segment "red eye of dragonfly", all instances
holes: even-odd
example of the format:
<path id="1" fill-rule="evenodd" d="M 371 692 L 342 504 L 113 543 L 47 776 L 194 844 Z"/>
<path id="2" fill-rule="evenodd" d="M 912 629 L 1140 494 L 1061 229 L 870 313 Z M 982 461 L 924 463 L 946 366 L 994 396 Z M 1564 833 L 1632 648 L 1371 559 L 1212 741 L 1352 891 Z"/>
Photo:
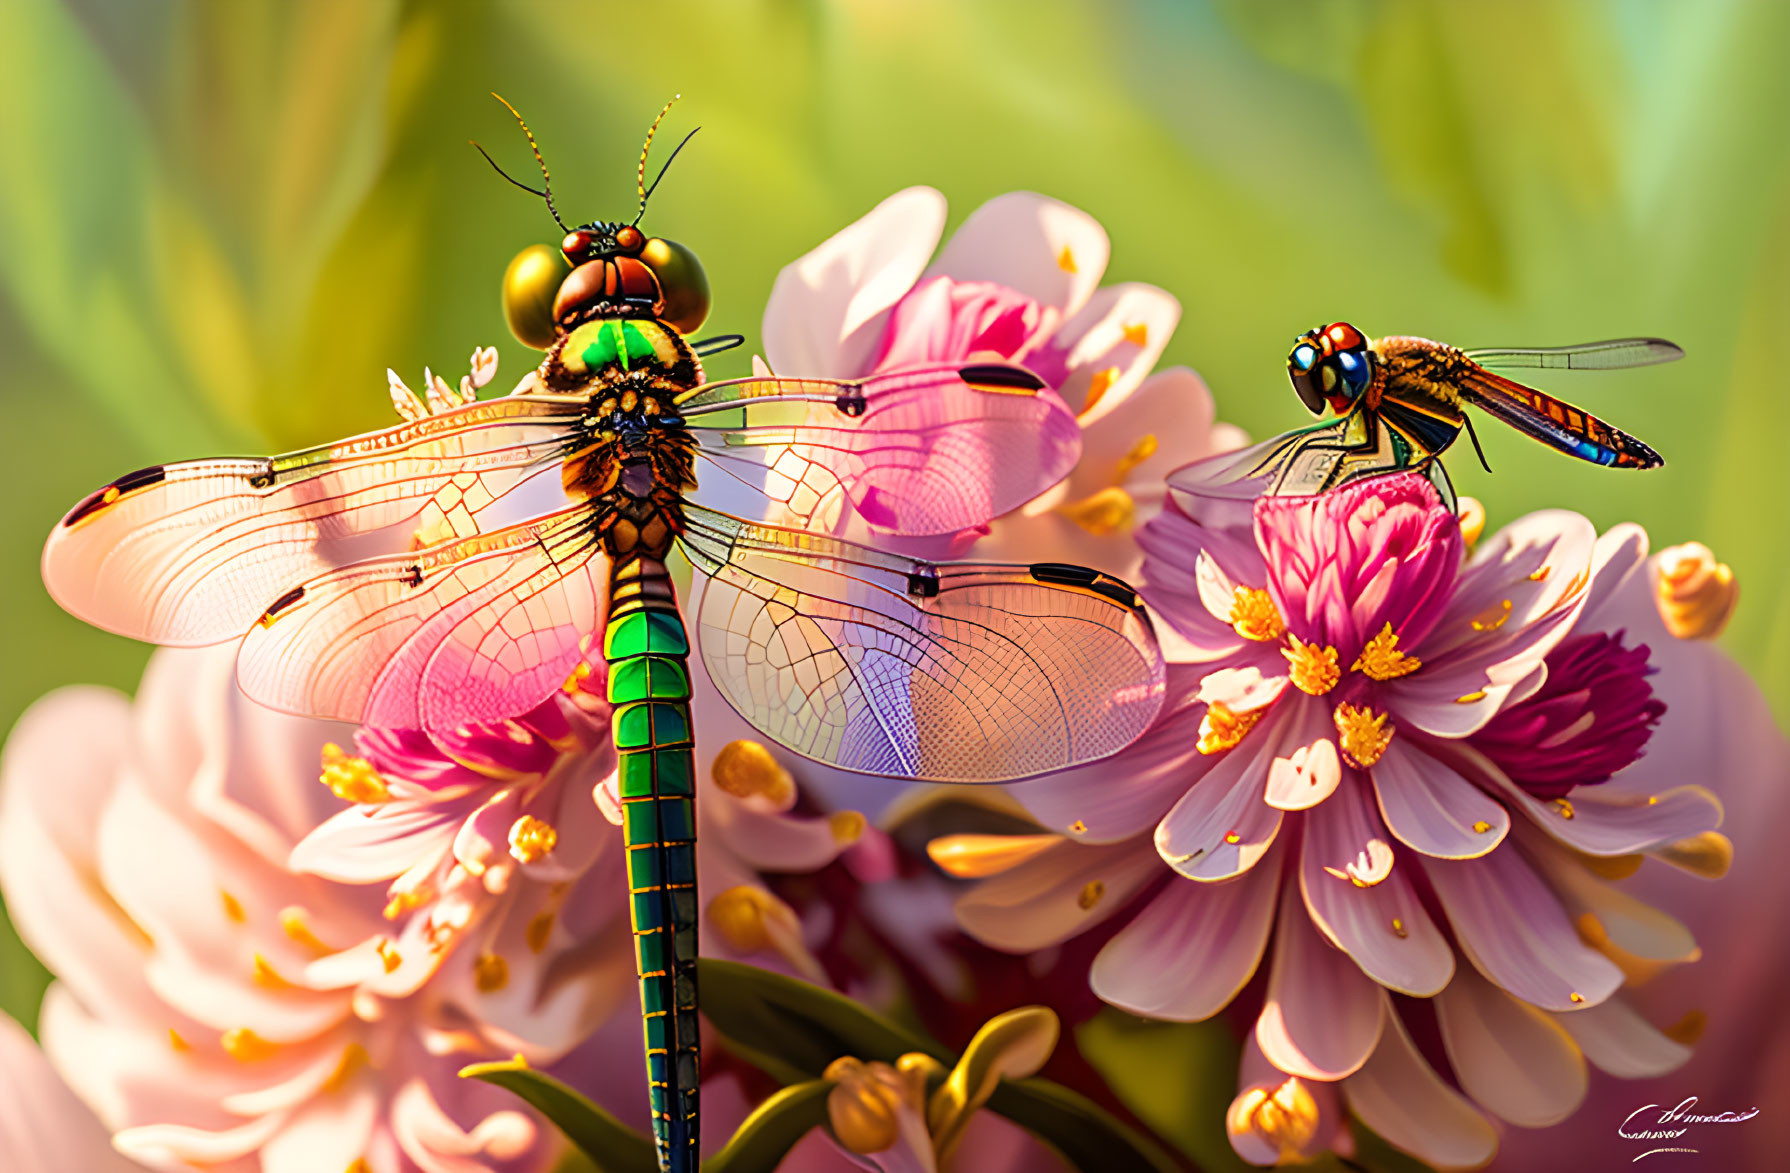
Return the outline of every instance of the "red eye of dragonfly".
<path id="1" fill-rule="evenodd" d="M 564 238 L 561 245 L 562 252 L 569 258 L 577 259 L 589 250 L 592 240 L 592 234 L 583 230 L 577 230 L 568 233 Z"/>
<path id="2" fill-rule="evenodd" d="M 615 231 L 614 236 L 616 247 L 623 253 L 629 255 L 637 255 L 645 245 L 646 239 L 643 234 L 638 228 L 631 225 L 625 225 Z"/>
<path id="3" fill-rule="evenodd" d="M 1366 340 L 1362 334 L 1349 323 L 1339 322 L 1331 325 L 1324 332 L 1335 351 L 1350 350 L 1366 346 Z"/>

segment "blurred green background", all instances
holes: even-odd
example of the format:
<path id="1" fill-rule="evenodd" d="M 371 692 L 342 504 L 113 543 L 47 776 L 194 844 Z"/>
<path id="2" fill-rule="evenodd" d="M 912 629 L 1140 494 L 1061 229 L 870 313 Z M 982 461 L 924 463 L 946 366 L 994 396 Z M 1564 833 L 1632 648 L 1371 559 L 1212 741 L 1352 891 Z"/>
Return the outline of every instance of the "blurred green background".
<path id="1" fill-rule="evenodd" d="M 0 3 L 0 378 L 9 453 L 0 470 L 1 723 L 53 686 L 81 680 L 132 686 L 148 649 L 87 629 L 51 604 L 36 577 L 41 538 L 79 496 L 125 470 L 186 455 L 282 450 L 389 423 L 385 367 L 419 384 L 425 363 L 456 377 L 475 343 L 500 346 L 506 386 L 532 361 L 504 330 L 496 296 L 503 265 L 524 244 L 557 237 L 540 204 L 498 180 L 466 143 L 475 137 L 521 176 L 530 170 L 525 142 L 487 91 L 503 92 L 535 127 L 568 218 L 627 215 L 640 136 L 663 101 L 681 92 L 664 135 L 704 126 L 655 199 L 648 227 L 694 246 L 707 263 L 718 301 L 709 329 L 756 336 L 760 312 L 777 269 L 901 186 L 932 183 L 951 198 L 954 222 L 1000 191 L 1031 188 L 1082 206 L 1105 222 L 1114 243 L 1110 279 L 1150 280 L 1175 293 L 1186 313 L 1166 357 L 1203 372 L 1225 418 L 1261 436 L 1304 422 L 1282 372 L 1289 340 L 1310 326 L 1345 317 L 1372 334 L 1418 333 L 1466 345 L 1549 345 L 1631 333 L 1664 334 L 1690 352 L 1677 366 L 1544 381 L 1661 449 L 1664 471 L 1630 476 L 1574 463 L 1489 424 L 1482 431 L 1496 476 L 1455 455 L 1456 482 L 1486 502 L 1494 525 L 1539 506 L 1570 505 L 1604 525 L 1638 519 L 1661 545 L 1699 538 L 1735 567 L 1745 594 L 1726 643 L 1762 680 L 1781 716 L 1790 712 L 1790 607 L 1774 586 L 1790 569 L 1783 414 L 1785 323 L 1790 321 L 1790 5 L 1777 0 L 1627 0 L 1479 4 L 1401 0 L 1134 0 L 1130 3 L 760 0 L 636 4 L 10 0 Z M 0 922 L 0 1008 L 30 1024 L 45 977 Z M 722 375 L 746 369 L 739 351 L 715 364 Z"/>

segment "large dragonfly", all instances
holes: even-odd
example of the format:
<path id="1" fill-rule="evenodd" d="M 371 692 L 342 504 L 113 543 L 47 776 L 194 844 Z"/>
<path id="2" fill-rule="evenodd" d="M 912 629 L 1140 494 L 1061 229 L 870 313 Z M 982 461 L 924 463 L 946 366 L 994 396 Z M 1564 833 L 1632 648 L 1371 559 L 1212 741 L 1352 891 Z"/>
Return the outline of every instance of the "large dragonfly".
<path id="1" fill-rule="evenodd" d="M 1338 322 L 1309 331 L 1297 339 L 1288 357 L 1288 375 L 1300 399 L 1315 416 L 1330 410 L 1337 417 L 1288 432 L 1250 448 L 1200 461 L 1171 475 L 1169 485 L 1179 495 L 1247 500 L 1262 494 L 1303 495 L 1319 493 L 1363 478 L 1406 469 L 1424 472 L 1452 508 L 1456 497 L 1439 457 L 1465 430 L 1479 449 L 1465 407 L 1478 408 L 1558 451 L 1593 463 L 1620 468 L 1655 468 L 1664 461 L 1650 446 L 1577 407 L 1495 373 L 1489 368 L 1599 370 L 1644 366 L 1681 359 L 1682 348 L 1659 338 L 1628 338 L 1553 348 L 1460 349 L 1420 337 L 1394 336 L 1369 340 L 1351 324 Z"/>
<path id="2" fill-rule="evenodd" d="M 689 639 L 667 563 L 677 545 L 702 575 L 696 645 L 720 693 L 758 729 L 799 754 L 855 772 L 941 782 L 1002 782 L 1104 758 L 1140 735 L 1162 702 L 1164 665 L 1134 591 L 1113 577 L 1072 565 L 926 561 L 710 510 L 689 501 L 698 456 L 760 487 L 798 523 L 844 498 L 891 535 L 941 535 L 982 524 L 1061 480 L 1079 455 L 1079 425 L 1056 393 L 1023 367 L 994 363 L 927 365 L 853 381 L 766 376 L 705 382 L 700 357 L 740 340 L 687 341 L 708 313 L 707 279 L 691 250 L 641 231 L 649 132 L 639 171 L 640 212 L 632 223 L 561 223 L 543 162 L 541 196 L 565 235 L 558 248 L 525 249 L 505 275 L 505 311 L 515 334 L 547 355 L 511 395 L 485 401 L 432 382 L 429 409 L 403 391 L 406 424 L 287 455 L 158 465 L 120 477 L 74 506 L 47 541 L 44 578 L 60 604 L 95 625 L 156 644 L 193 645 L 240 639 L 238 680 L 251 697 L 288 712 L 434 731 L 512 716 L 549 698 L 599 644 L 607 665 L 655 1135 L 663 1168 L 696 1169 L 698 1092 L 696 826 Z"/>

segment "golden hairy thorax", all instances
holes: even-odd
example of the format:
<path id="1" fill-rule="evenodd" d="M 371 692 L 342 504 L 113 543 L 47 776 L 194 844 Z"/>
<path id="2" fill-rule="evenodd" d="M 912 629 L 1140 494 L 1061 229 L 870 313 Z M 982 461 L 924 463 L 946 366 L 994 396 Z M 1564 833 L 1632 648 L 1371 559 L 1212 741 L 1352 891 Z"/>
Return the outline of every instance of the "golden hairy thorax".
<path id="1" fill-rule="evenodd" d="M 567 456 L 561 475 L 567 494 L 590 502 L 596 508 L 597 530 L 612 561 L 640 555 L 663 559 L 683 525 L 681 499 L 695 488 L 694 443 L 676 414 L 676 397 L 703 381 L 700 364 L 680 333 L 655 319 L 609 318 L 586 321 L 556 341 L 538 372 L 543 383 L 556 392 L 582 392 L 590 397 L 588 442 Z"/>
<path id="2" fill-rule="evenodd" d="M 1408 336 L 1391 336 L 1372 340 L 1369 345 L 1376 358 L 1373 381 L 1366 394 L 1369 408 L 1377 408 L 1382 398 L 1389 398 L 1433 412 L 1444 408 L 1443 414 L 1459 416 L 1461 403 L 1457 387 L 1463 375 L 1473 365 L 1459 349 L 1431 340 Z"/>

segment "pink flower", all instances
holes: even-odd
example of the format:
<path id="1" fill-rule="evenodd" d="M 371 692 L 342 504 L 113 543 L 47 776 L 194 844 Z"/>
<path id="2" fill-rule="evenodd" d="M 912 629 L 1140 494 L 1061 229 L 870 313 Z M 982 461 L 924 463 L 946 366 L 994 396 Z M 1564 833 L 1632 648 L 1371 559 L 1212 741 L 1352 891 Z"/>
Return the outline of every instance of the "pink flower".
<path id="1" fill-rule="evenodd" d="M 423 1171 L 544 1168 L 560 1143 L 505 1091 L 456 1077 L 463 1063 L 520 1052 L 539 1065 L 582 1061 L 566 1053 L 632 998 L 631 973 L 585 947 L 615 905 L 588 898 L 585 885 L 620 885 L 620 866 L 564 887 L 520 877 L 480 925 L 476 945 L 430 966 L 431 980 L 401 991 L 386 985 L 426 943 L 389 936 L 377 892 L 301 874 L 286 862 L 295 841 L 326 814 L 331 795 L 312 780 L 321 745 L 341 729 L 268 712 L 239 696 L 228 649 L 157 654 L 135 704 L 101 688 L 66 688 L 37 703 L 20 722 L 6 748 L 0 806 L 0 883 L 20 933 L 58 977 L 42 1008 L 42 1033 L 50 1060 L 130 1155 L 151 1164 L 196 1163 L 221 1169 Z M 575 923 L 589 907 L 600 909 L 598 925 Z M 554 913 L 563 931 L 537 931 Z"/>
<path id="2" fill-rule="evenodd" d="M 1129 530 L 1161 507 L 1163 474 L 1191 459 L 1239 445 L 1242 435 L 1227 426 L 1214 427 L 1211 397 L 1196 374 L 1183 368 L 1150 374 L 1179 318 L 1179 305 L 1161 289 L 1136 283 L 1099 287 L 1110 249 L 1101 225 L 1077 209 L 1033 193 L 1008 193 L 975 210 L 932 261 L 946 219 L 945 198 L 929 187 L 901 191 L 781 271 L 766 309 L 763 330 L 768 365 L 781 373 L 853 378 L 921 363 L 982 358 L 1026 365 L 1064 396 L 1084 427 L 1082 459 L 1067 481 L 994 524 L 976 556 L 1083 561 L 1122 575 L 1137 565 Z M 834 531 L 887 540 L 848 506 L 818 521 Z M 960 554 L 984 534 L 973 532 L 925 549 Z"/>
<path id="3" fill-rule="evenodd" d="M 1442 1165 L 1486 1160 L 1497 1136 L 1480 1111 L 1531 1127 L 1562 1119 L 1585 1094 L 1585 1060 L 1627 1077 L 1668 1071 L 1689 1053 L 1616 998 L 1625 953 L 1667 964 L 1696 956 L 1688 931 L 1601 878 L 1584 860 L 1681 859 L 1720 823 L 1720 805 L 1701 787 L 1681 785 L 1685 758 L 1712 751 L 1707 730 L 1675 719 L 1615 598 L 1632 587 L 1646 547 L 1640 530 L 1622 526 L 1598 540 L 1585 519 L 1559 512 L 1528 516 L 1485 540 L 1469 561 L 1458 524 L 1421 477 L 1384 477 L 1317 498 L 1259 500 L 1250 527 L 1205 525 L 1173 507 L 1145 528 L 1146 595 L 1181 640 L 1164 716 L 1141 741 L 1108 763 L 1013 788 L 1046 829 L 958 903 L 966 930 L 1001 949 L 1038 950 L 1112 920 L 1089 977 L 1101 998 L 1140 1015 L 1193 1021 L 1225 1009 L 1274 950 L 1231 1125 L 1236 1148 L 1249 1159 L 1329 1148 L 1337 1087 L 1351 1110 L 1388 1139 Z M 1431 1001 L 1442 1039 L 1393 1000 L 1386 991 Z M 1441 1047 L 1468 1099 L 1434 1074 Z M 1614 732 L 1595 749 L 1582 738 L 1586 725 Z"/>
<path id="4" fill-rule="evenodd" d="M 63 1173 L 73 1169 L 85 1173 L 142 1173 L 143 1167 L 113 1150 L 108 1132 L 52 1068 L 31 1036 L 11 1018 L 0 1016 L 0 1091 L 0 1167 L 12 1173 Z"/>

